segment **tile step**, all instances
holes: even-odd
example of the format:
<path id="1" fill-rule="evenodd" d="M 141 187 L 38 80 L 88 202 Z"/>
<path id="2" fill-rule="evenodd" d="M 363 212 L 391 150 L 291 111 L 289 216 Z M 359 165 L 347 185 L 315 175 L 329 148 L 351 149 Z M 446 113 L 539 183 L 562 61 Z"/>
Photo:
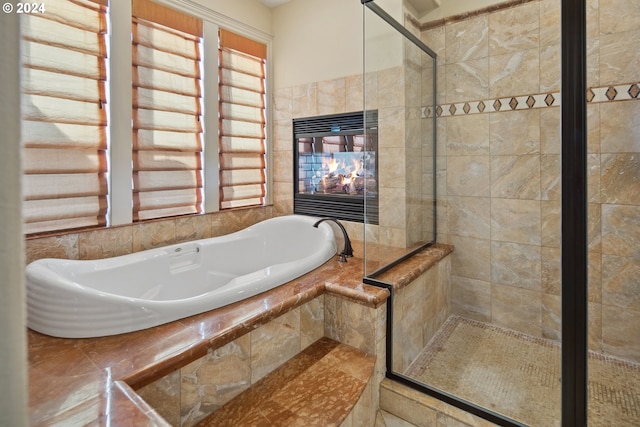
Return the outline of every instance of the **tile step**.
<path id="1" fill-rule="evenodd" d="M 374 370 L 375 358 L 345 344 L 340 343 L 325 337 L 320 339 L 217 410 L 199 423 L 198 426 L 256 426 L 260 425 L 297 426 L 316 426 L 339 425 L 349 414 L 358 401 Z"/>

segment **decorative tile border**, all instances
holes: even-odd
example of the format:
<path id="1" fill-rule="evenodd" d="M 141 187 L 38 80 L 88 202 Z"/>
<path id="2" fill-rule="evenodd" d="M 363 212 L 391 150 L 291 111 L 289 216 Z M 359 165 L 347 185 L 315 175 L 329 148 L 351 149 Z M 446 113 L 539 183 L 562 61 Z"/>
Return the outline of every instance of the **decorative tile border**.
<path id="1" fill-rule="evenodd" d="M 538 94 L 499 98 L 475 101 L 436 105 L 435 112 L 437 117 L 461 116 L 473 114 L 523 110 L 550 107 L 557 107 L 561 105 L 561 93 L 558 91 Z M 587 103 L 598 103 L 640 99 L 640 82 L 636 83 L 595 87 L 587 89 Z M 433 117 L 434 111 L 433 107 L 423 107 L 422 117 L 428 118 Z"/>
<path id="2" fill-rule="evenodd" d="M 587 102 L 593 103 L 617 101 L 636 99 L 639 99 L 640 91 L 640 82 L 635 83 L 616 85 L 593 88 L 589 88 L 587 92 Z"/>

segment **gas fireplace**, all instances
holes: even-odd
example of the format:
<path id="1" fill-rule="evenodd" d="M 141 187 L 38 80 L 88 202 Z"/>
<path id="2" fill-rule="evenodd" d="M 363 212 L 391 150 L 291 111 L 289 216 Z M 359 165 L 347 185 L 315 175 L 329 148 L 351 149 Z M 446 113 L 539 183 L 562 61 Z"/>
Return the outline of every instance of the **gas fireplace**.
<path id="1" fill-rule="evenodd" d="M 371 111 L 293 119 L 294 145 L 294 213 L 317 216 L 327 216 L 350 221 L 378 224 L 377 110 Z"/>

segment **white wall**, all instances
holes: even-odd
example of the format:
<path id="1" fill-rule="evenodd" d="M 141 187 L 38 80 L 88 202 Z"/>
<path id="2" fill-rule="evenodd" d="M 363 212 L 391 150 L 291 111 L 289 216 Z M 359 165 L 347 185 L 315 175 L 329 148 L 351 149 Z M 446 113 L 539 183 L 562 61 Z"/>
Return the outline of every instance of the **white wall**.
<path id="1" fill-rule="evenodd" d="M 363 6 L 359 0 L 294 0 L 272 10 L 272 25 L 274 37 L 274 85 L 275 89 L 337 78 L 362 73 L 363 67 Z M 376 2 L 398 21 L 402 23 L 402 0 L 377 0 Z M 396 55 L 402 54 L 399 48 L 387 50 Z M 390 59 L 386 54 L 379 57 Z"/>
<path id="2" fill-rule="evenodd" d="M 0 222 L 0 271 L 3 275 L 0 287 L 0 367 L 0 426 L 26 426 L 27 422 L 26 328 L 24 294 L 24 248 L 22 230 L 21 208 L 19 114 L 19 64 L 18 45 L 19 31 L 17 14 L 1 13 L 0 18 L 0 96 L 0 127 L 2 131 L 0 135 L 2 154 L 0 158 Z"/>
<path id="3" fill-rule="evenodd" d="M 367 9 L 365 12 L 364 24 L 365 30 L 364 53 L 364 69 L 366 73 L 382 70 L 403 65 L 404 57 L 404 42 L 405 38 L 398 31 L 372 11 Z M 405 11 L 403 6 L 402 1 L 392 0 L 377 0 L 375 3 L 400 24 L 404 26 L 404 15 Z"/>
<path id="4" fill-rule="evenodd" d="M 199 4 L 220 14 L 255 28 L 265 33 L 272 34 L 271 19 L 271 10 L 261 3 L 256 0 L 190 0 L 194 3 Z M 179 3 L 185 0 L 177 0 L 176 3 Z"/>
<path id="5" fill-rule="evenodd" d="M 274 38 L 273 46 L 274 84 L 275 89 L 346 76 L 362 72 L 362 6 L 358 0 L 295 0 L 275 8 L 272 14 L 273 18 Z"/>

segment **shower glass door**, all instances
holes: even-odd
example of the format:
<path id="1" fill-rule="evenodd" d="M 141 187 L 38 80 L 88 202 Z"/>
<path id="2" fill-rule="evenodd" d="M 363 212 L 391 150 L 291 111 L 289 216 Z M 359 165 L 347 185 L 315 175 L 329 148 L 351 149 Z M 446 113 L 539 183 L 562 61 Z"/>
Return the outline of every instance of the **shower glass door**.
<path id="1" fill-rule="evenodd" d="M 365 227 L 365 276 L 370 276 L 416 251 L 434 242 L 436 238 L 435 113 L 435 53 L 419 40 L 419 32 L 416 27 L 412 33 L 402 27 L 403 34 L 390 23 L 398 23 L 372 1 L 364 6 L 364 108 L 368 111 L 377 111 L 378 169 L 378 223 L 366 222 Z M 369 203 L 366 199 L 365 211 Z"/>

